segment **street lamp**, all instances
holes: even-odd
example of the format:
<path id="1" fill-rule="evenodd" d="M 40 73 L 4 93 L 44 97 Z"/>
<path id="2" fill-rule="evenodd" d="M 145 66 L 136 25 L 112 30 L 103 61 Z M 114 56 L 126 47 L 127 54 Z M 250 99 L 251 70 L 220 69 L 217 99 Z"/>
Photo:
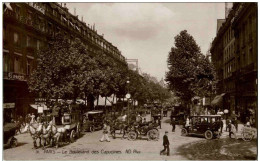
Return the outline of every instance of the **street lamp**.
<path id="1" fill-rule="evenodd" d="M 128 113 L 127 118 L 128 124 L 129 126 L 129 100 L 131 97 L 130 93 L 129 92 L 129 84 L 130 82 L 128 77 L 126 82 L 127 84 L 127 95 L 126 93 L 127 103 Z"/>
<path id="2" fill-rule="evenodd" d="M 226 121 L 227 119 L 227 115 L 229 111 L 228 109 L 225 109 L 224 112 L 226 116 Z"/>

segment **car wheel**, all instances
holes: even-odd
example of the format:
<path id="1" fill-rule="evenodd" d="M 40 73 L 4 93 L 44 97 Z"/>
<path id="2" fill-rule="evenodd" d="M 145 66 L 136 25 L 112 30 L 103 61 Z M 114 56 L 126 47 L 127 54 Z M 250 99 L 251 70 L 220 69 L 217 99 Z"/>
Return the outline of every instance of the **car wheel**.
<path id="1" fill-rule="evenodd" d="M 188 134 L 187 129 L 183 128 L 181 131 L 181 136 L 187 136 Z"/>
<path id="2" fill-rule="evenodd" d="M 208 130 L 207 130 L 204 135 L 205 135 L 205 138 L 209 140 L 213 138 L 213 134 L 212 131 Z"/>
<path id="3" fill-rule="evenodd" d="M 137 133 L 134 131 L 130 131 L 128 134 L 128 140 L 129 140 L 133 141 L 137 139 Z"/>
<path id="4" fill-rule="evenodd" d="M 70 136 L 70 141 L 72 144 L 75 140 L 76 134 L 75 130 L 72 130 Z"/>
<path id="5" fill-rule="evenodd" d="M 10 143 L 11 148 L 12 148 L 16 147 L 18 143 L 16 138 L 12 138 L 12 139 Z"/>

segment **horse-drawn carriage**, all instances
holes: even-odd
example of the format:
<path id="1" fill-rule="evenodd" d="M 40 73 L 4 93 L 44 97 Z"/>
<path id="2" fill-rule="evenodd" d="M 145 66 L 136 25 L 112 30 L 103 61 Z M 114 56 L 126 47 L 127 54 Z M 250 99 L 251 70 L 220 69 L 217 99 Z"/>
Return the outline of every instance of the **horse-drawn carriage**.
<path id="1" fill-rule="evenodd" d="M 62 142 L 66 142 L 70 141 L 71 143 L 75 141 L 75 139 L 80 137 L 81 129 L 81 117 L 79 111 L 75 111 L 75 112 L 68 113 L 64 113 L 61 117 L 54 117 L 55 123 L 56 124 L 49 124 L 52 126 L 51 128 L 54 138 L 57 136 L 56 142 L 57 140 L 56 147 L 58 147 L 59 140 L 60 138 L 64 141 Z"/>
<path id="2" fill-rule="evenodd" d="M 47 122 L 40 123 L 36 122 L 32 122 L 28 125 L 29 131 L 34 141 L 34 147 L 37 148 L 36 140 L 39 139 L 39 143 L 41 147 L 42 146 L 41 141 L 43 138 L 44 142 L 44 149 L 47 144 L 51 145 L 55 144 L 56 148 L 58 147 L 60 143 L 74 142 L 76 138 L 80 138 L 81 126 L 81 119 L 79 111 L 75 111 L 73 112 L 69 112 L 58 115 L 50 115 L 46 116 L 45 121 Z"/>

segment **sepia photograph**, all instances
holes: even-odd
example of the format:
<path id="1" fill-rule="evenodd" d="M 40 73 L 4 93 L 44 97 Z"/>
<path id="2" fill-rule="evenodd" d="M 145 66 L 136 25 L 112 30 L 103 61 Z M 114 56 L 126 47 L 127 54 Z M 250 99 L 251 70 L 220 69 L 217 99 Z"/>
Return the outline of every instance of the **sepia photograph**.
<path id="1" fill-rule="evenodd" d="M 258 2 L 139 2 L 11 2 L 2 2 L 2 123 L 3 131 L 2 160 L 258 160 L 258 10 Z"/>

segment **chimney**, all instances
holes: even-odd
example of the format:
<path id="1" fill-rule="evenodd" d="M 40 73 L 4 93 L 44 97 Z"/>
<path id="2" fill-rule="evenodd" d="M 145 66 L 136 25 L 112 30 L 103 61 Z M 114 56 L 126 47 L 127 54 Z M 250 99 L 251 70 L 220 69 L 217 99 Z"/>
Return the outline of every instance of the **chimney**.
<path id="1" fill-rule="evenodd" d="M 74 16 L 76 16 L 76 8 L 74 8 Z"/>
<path id="2" fill-rule="evenodd" d="M 83 21 L 84 23 L 83 19 L 83 15 L 81 18 L 82 23 Z"/>

